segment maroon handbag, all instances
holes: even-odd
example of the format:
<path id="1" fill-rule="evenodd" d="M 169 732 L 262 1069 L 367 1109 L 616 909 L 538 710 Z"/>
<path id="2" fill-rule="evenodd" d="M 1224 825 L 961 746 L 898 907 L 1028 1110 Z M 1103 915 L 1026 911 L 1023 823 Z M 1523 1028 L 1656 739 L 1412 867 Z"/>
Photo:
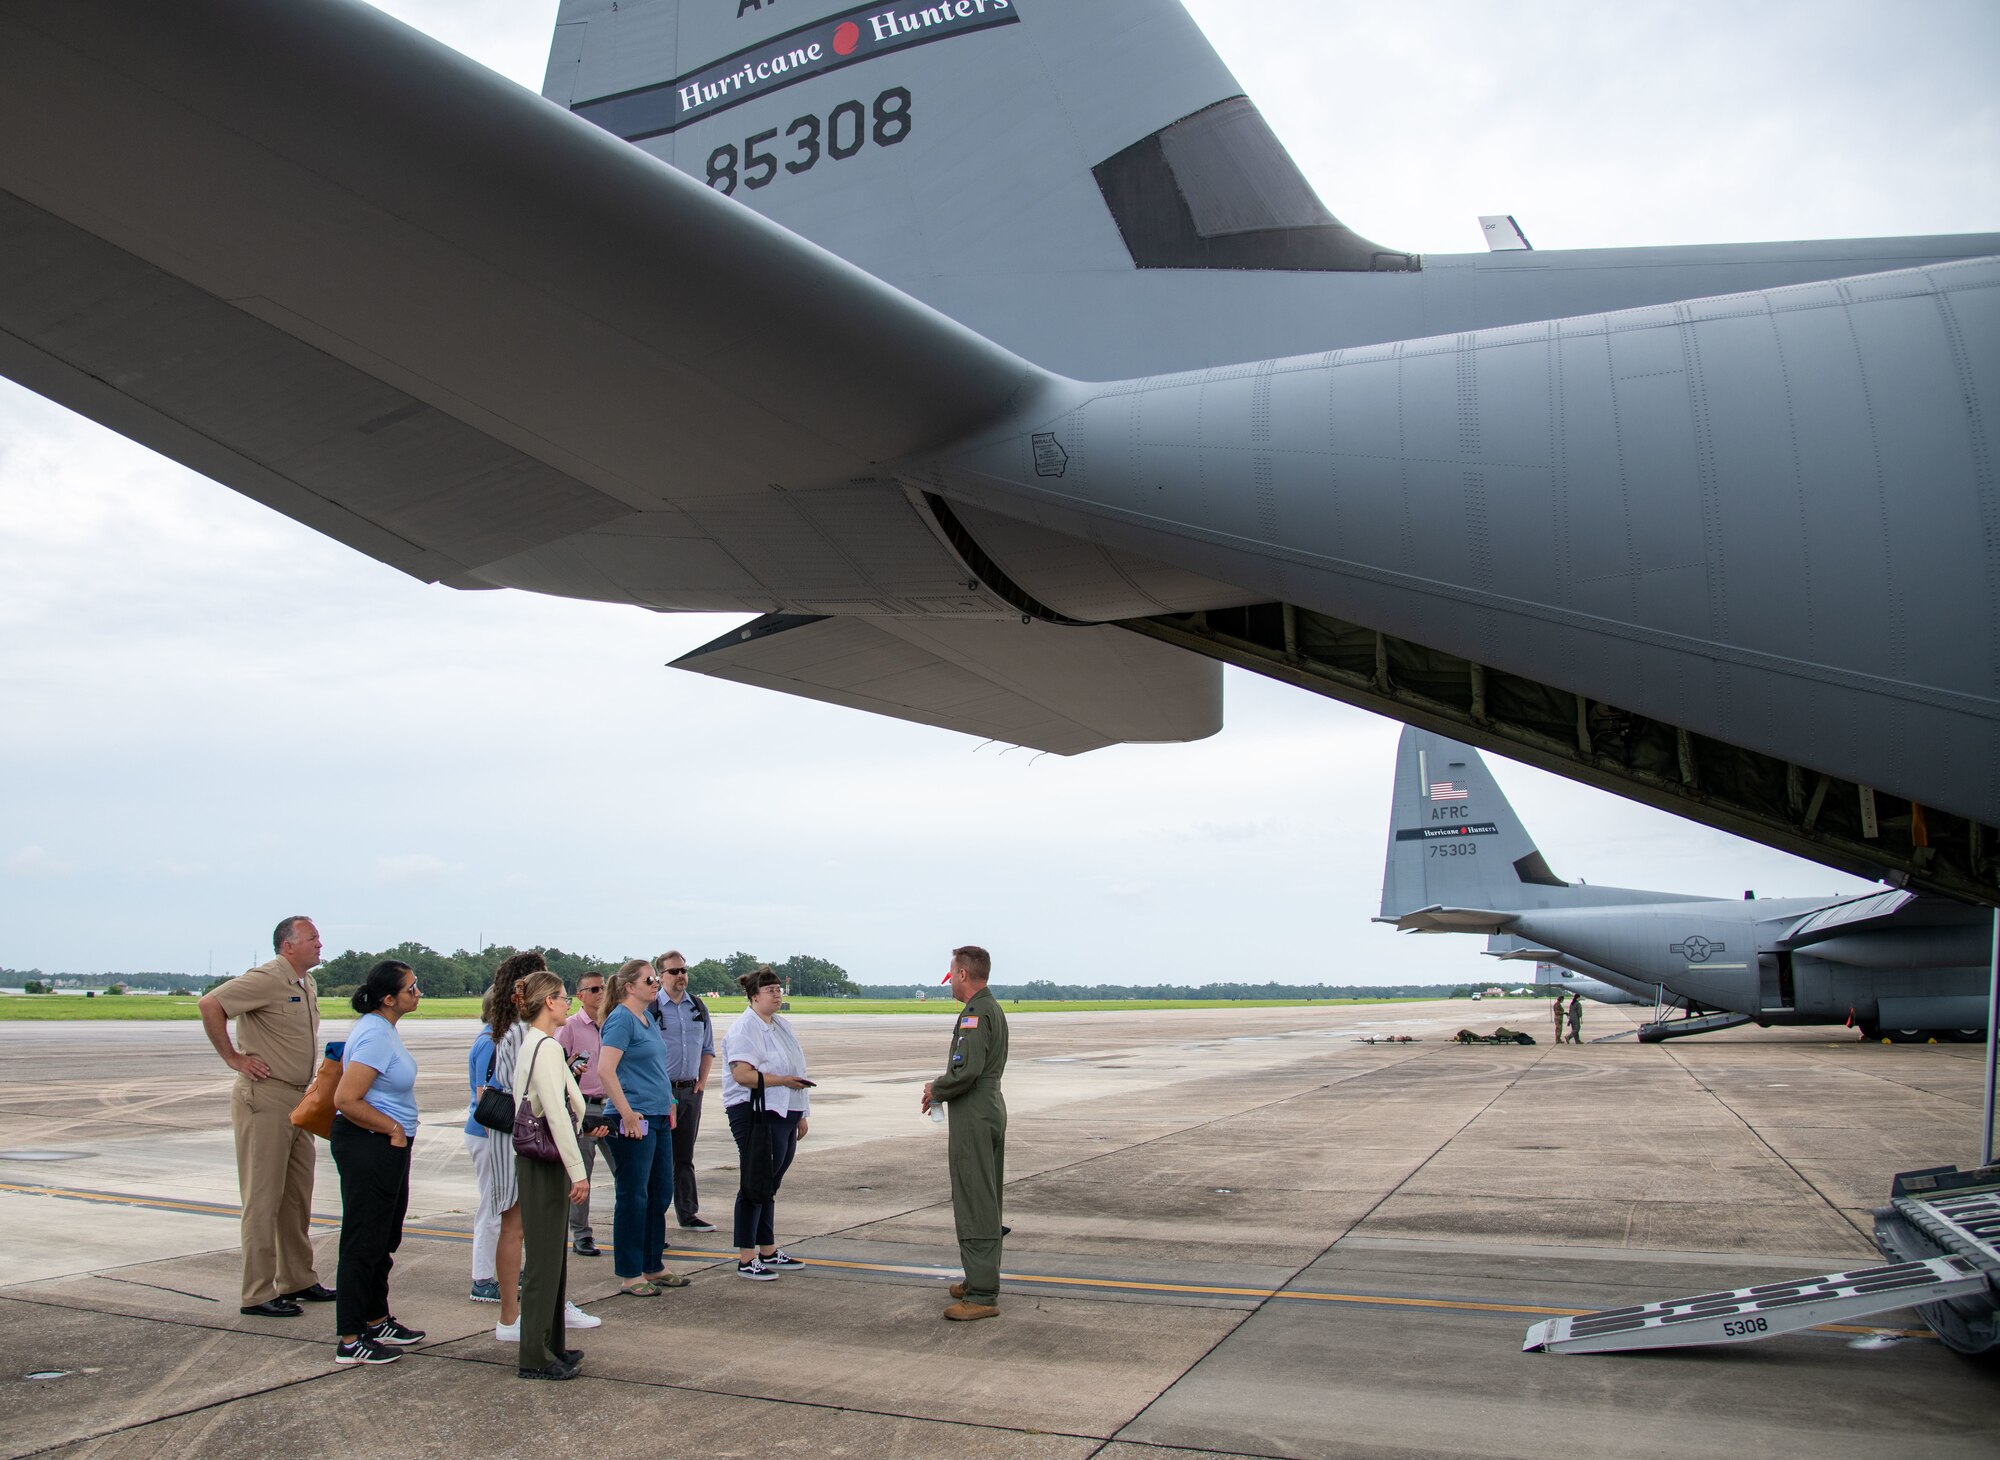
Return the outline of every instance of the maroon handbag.
<path id="1" fill-rule="evenodd" d="M 563 1164 L 563 1157 L 554 1139 L 547 1117 L 533 1114 L 529 1096 L 523 1095 L 518 1100 L 512 1133 L 512 1141 L 517 1155 L 545 1163 Z M 531 1059 L 528 1084 L 531 1090 L 534 1064 L 542 1046 L 537 1047 Z"/>

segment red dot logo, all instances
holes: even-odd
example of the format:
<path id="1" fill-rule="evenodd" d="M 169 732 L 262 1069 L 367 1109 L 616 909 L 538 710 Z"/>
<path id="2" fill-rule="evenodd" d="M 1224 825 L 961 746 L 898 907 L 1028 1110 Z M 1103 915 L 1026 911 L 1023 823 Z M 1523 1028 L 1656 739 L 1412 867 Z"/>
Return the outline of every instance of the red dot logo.
<path id="1" fill-rule="evenodd" d="M 858 46 L 861 34 L 858 25 L 852 22 L 845 22 L 838 27 L 833 38 L 833 48 L 836 53 L 842 56 L 850 55 Z"/>

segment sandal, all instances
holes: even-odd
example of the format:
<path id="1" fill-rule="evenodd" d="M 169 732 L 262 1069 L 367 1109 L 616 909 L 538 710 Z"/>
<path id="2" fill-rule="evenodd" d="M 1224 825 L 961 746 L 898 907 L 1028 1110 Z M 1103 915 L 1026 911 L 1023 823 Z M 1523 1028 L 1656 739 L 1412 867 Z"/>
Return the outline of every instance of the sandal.
<path id="1" fill-rule="evenodd" d="M 661 1288 L 650 1281 L 643 1280 L 635 1284 L 622 1286 L 618 1289 L 618 1293 L 622 1295 L 640 1297 L 651 1297 L 660 1295 Z"/>
<path id="2" fill-rule="evenodd" d="M 691 1280 L 686 1277 L 664 1270 L 660 1273 L 647 1275 L 645 1281 L 653 1285 L 658 1289 L 673 1289 L 691 1286 Z"/>

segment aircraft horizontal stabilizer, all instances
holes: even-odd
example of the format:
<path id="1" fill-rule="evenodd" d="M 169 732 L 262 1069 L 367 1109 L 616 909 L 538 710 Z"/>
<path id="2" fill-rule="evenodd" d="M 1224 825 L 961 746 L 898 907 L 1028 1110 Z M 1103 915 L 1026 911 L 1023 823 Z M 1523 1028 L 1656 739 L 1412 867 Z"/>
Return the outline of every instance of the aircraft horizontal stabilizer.
<path id="1" fill-rule="evenodd" d="M 1519 913 L 1486 909 L 1450 908 L 1442 906 L 1431 906 L 1391 918 L 1378 917 L 1372 921 L 1392 923 L 1399 931 L 1425 933 L 1479 933 L 1490 934 L 1502 932 L 1517 920 Z"/>
<path id="2" fill-rule="evenodd" d="M 1221 729 L 1222 667 L 1113 626 L 1062 626 L 1013 620 L 767 616 L 687 654 L 672 666 L 705 675 L 1064 755 L 1072 755 L 1122 742 L 1179 742 L 1205 738 Z"/>

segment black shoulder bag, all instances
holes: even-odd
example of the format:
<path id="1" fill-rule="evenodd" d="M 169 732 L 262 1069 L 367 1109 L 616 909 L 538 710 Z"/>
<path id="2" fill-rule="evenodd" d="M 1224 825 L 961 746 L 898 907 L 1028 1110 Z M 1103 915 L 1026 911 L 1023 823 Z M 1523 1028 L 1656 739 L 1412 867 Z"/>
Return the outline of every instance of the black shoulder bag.
<path id="1" fill-rule="evenodd" d="M 486 1080 L 473 1110 L 473 1120 L 486 1129 L 503 1134 L 511 1134 L 515 1121 L 515 1103 L 510 1092 L 503 1091 L 492 1083 L 497 1065 L 497 1050 L 490 1060 Z"/>
<path id="2" fill-rule="evenodd" d="M 760 1070 L 757 1084 L 750 1098 L 751 1124 L 742 1159 L 740 1185 L 743 1195 L 752 1202 L 768 1202 L 775 1198 L 778 1181 L 778 1160 L 773 1122 L 767 1117 L 764 1077 Z"/>

